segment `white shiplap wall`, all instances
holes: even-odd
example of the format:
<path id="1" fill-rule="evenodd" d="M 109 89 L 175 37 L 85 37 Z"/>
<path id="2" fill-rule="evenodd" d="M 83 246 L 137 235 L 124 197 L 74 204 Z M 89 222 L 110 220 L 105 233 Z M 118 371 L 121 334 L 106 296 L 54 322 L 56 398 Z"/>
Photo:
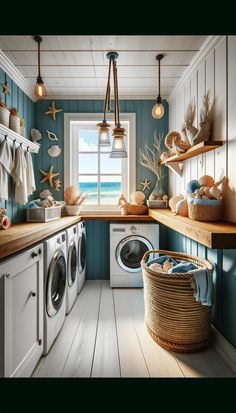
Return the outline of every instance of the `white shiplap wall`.
<path id="1" fill-rule="evenodd" d="M 180 193 L 184 193 L 187 183 L 191 179 L 196 179 L 205 173 L 211 175 L 217 180 L 224 174 L 228 179 L 228 183 L 225 189 L 224 200 L 225 198 L 225 219 L 229 221 L 236 222 L 236 174 L 235 170 L 236 146 L 236 114 L 235 110 L 236 98 L 236 36 L 222 36 L 219 40 L 199 62 L 194 71 L 191 71 L 182 84 L 174 90 L 169 99 L 169 131 L 174 130 L 181 131 L 181 125 L 183 121 L 183 117 L 190 100 L 194 97 L 197 104 L 196 126 L 199 126 L 199 115 L 203 96 L 209 90 L 211 100 L 214 100 L 212 140 L 222 140 L 226 142 L 221 148 L 188 160 L 184 162 L 184 169 L 183 176 L 179 177 L 169 170 L 169 196 Z"/>

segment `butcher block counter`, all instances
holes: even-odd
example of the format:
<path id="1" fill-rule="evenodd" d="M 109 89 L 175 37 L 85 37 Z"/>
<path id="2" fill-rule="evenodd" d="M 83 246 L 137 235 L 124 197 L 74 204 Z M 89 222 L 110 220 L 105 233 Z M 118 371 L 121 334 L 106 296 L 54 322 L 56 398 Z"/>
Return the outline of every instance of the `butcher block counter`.
<path id="1" fill-rule="evenodd" d="M 84 214 L 77 216 L 66 216 L 54 221 L 43 223 L 25 223 L 13 225 L 7 230 L 0 230 L 0 259 L 5 258 L 43 240 L 44 239 L 82 220 L 96 220 L 119 221 L 153 221 L 153 219 L 147 215 L 132 215 L 122 216 L 121 214 L 113 215 Z"/>

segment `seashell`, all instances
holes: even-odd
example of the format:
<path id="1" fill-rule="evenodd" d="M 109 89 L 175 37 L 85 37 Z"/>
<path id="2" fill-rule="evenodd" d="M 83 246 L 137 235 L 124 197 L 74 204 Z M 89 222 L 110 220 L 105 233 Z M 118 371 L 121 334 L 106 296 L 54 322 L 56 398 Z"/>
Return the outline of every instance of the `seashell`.
<path id="1" fill-rule="evenodd" d="M 197 189 L 199 189 L 201 185 L 200 184 L 198 180 L 192 180 L 188 182 L 187 187 L 187 191 L 188 193 L 192 193 Z"/>
<path id="2" fill-rule="evenodd" d="M 49 147 L 48 152 L 49 156 L 54 157 L 55 157 L 59 156 L 62 150 L 59 146 L 60 145 L 51 145 L 53 146 Z"/>
<path id="3" fill-rule="evenodd" d="M 41 199 L 45 199 L 49 196 L 52 196 L 52 192 L 51 194 L 50 190 L 46 189 L 44 190 L 39 194 Z"/>
<path id="4" fill-rule="evenodd" d="M 218 181 L 214 183 L 214 186 L 217 187 L 222 184 L 224 183 L 225 179 L 225 177 L 224 177 Z"/>
<path id="5" fill-rule="evenodd" d="M 33 142 L 35 142 L 41 139 L 42 137 L 42 135 L 40 131 L 34 128 L 32 128 L 31 131 L 31 137 Z"/>
<path id="6" fill-rule="evenodd" d="M 215 199 L 220 199 L 222 195 L 222 191 L 218 188 L 214 186 L 212 186 L 209 190 L 210 195 Z"/>
<path id="7" fill-rule="evenodd" d="M 185 198 L 177 202 L 176 207 L 176 215 L 179 215 L 184 217 L 188 217 L 188 208 L 187 199 Z"/>
<path id="8" fill-rule="evenodd" d="M 155 198 L 156 198 L 154 194 L 150 194 L 149 199 L 150 200 L 155 200 Z"/>
<path id="9" fill-rule="evenodd" d="M 170 157 L 170 153 L 166 151 L 165 151 L 161 154 L 160 158 L 161 160 L 165 160 L 166 159 L 169 157 Z"/>
<path id="10" fill-rule="evenodd" d="M 167 195 L 163 195 L 162 199 L 165 201 L 168 201 L 168 196 Z"/>
<path id="11" fill-rule="evenodd" d="M 49 132 L 51 131 L 46 130 L 47 134 L 48 134 L 48 138 L 51 140 L 59 141 L 58 140 L 58 139 L 55 133 Z"/>
<path id="12" fill-rule="evenodd" d="M 163 270 L 161 264 L 157 263 L 154 263 L 150 264 L 149 268 L 154 271 L 162 272 Z"/>
<path id="13" fill-rule="evenodd" d="M 199 182 L 201 186 L 208 187 L 210 187 L 214 185 L 214 180 L 211 176 L 207 175 L 203 175 L 203 176 L 199 178 Z"/>
<path id="14" fill-rule="evenodd" d="M 135 192 L 131 195 L 131 199 L 134 204 L 138 205 L 142 205 L 144 202 L 145 198 L 145 194 L 141 191 L 137 191 Z"/>
<path id="15" fill-rule="evenodd" d="M 173 141 L 177 142 L 177 143 L 181 141 L 181 136 L 179 132 L 175 131 L 172 131 L 168 133 L 165 138 L 165 146 L 168 148 L 172 148 L 173 142 Z"/>
<path id="16" fill-rule="evenodd" d="M 197 196 L 198 195 L 202 196 L 204 194 L 204 190 L 202 186 L 201 188 L 195 190 L 194 192 Z"/>
<path id="17" fill-rule="evenodd" d="M 210 188 L 209 187 L 205 187 L 204 190 L 204 195 L 206 195 L 209 199 L 213 199 L 214 198 L 210 192 Z"/>
<path id="18" fill-rule="evenodd" d="M 185 152 L 185 151 L 191 147 L 191 145 L 189 143 L 182 141 L 178 142 L 173 142 L 173 146 L 172 146 L 177 153 L 178 154 Z"/>
<path id="19" fill-rule="evenodd" d="M 180 200 L 184 199 L 184 197 L 181 193 L 180 195 L 178 195 L 171 197 L 169 201 L 169 205 L 171 209 L 172 212 L 176 212 L 176 205 Z"/>
<path id="20" fill-rule="evenodd" d="M 209 199 L 205 194 L 204 196 L 203 194 L 202 199 L 207 199 L 208 200 Z"/>

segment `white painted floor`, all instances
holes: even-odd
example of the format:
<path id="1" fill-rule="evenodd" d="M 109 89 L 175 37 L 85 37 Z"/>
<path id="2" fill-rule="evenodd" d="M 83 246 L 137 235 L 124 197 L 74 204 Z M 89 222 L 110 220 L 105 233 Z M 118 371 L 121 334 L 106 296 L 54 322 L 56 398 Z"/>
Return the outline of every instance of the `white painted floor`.
<path id="1" fill-rule="evenodd" d="M 144 316 L 143 289 L 111 289 L 108 281 L 87 281 L 71 312 L 67 317 L 60 333 L 47 356 L 41 358 L 33 374 L 34 377 L 173 377 L 236 377 L 231 370 L 218 355 L 213 348 L 194 354 L 184 354 L 168 352 L 155 343 L 146 331 L 143 320 Z"/>

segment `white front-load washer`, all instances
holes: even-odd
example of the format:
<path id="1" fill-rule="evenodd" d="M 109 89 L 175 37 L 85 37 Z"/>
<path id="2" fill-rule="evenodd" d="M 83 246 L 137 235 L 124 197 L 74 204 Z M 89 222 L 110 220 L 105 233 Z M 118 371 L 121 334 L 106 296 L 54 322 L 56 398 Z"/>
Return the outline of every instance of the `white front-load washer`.
<path id="1" fill-rule="evenodd" d="M 74 225 L 66 230 L 67 246 L 67 277 L 66 300 L 66 314 L 68 314 L 72 308 L 77 296 L 77 284 L 78 262 L 78 256 L 77 252 L 78 236 L 77 225 Z"/>
<path id="2" fill-rule="evenodd" d="M 66 232 L 61 232 L 45 241 L 44 244 L 44 308 L 44 354 L 47 354 L 54 341 L 61 329 L 65 319 L 66 309 L 66 294 L 67 272 L 66 257 L 67 259 L 66 238 Z"/>
<path id="3" fill-rule="evenodd" d="M 82 221 L 77 224 L 78 234 L 78 249 L 77 247 L 78 255 L 78 293 L 80 292 L 83 286 L 85 281 L 86 269 L 86 232 L 85 221 Z"/>
<path id="4" fill-rule="evenodd" d="M 143 287 L 143 280 L 141 266 L 140 262 L 145 252 L 149 250 L 158 249 L 159 247 L 159 225 L 155 223 L 138 223 L 128 222 L 124 223 L 110 223 L 110 287 Z"/>

